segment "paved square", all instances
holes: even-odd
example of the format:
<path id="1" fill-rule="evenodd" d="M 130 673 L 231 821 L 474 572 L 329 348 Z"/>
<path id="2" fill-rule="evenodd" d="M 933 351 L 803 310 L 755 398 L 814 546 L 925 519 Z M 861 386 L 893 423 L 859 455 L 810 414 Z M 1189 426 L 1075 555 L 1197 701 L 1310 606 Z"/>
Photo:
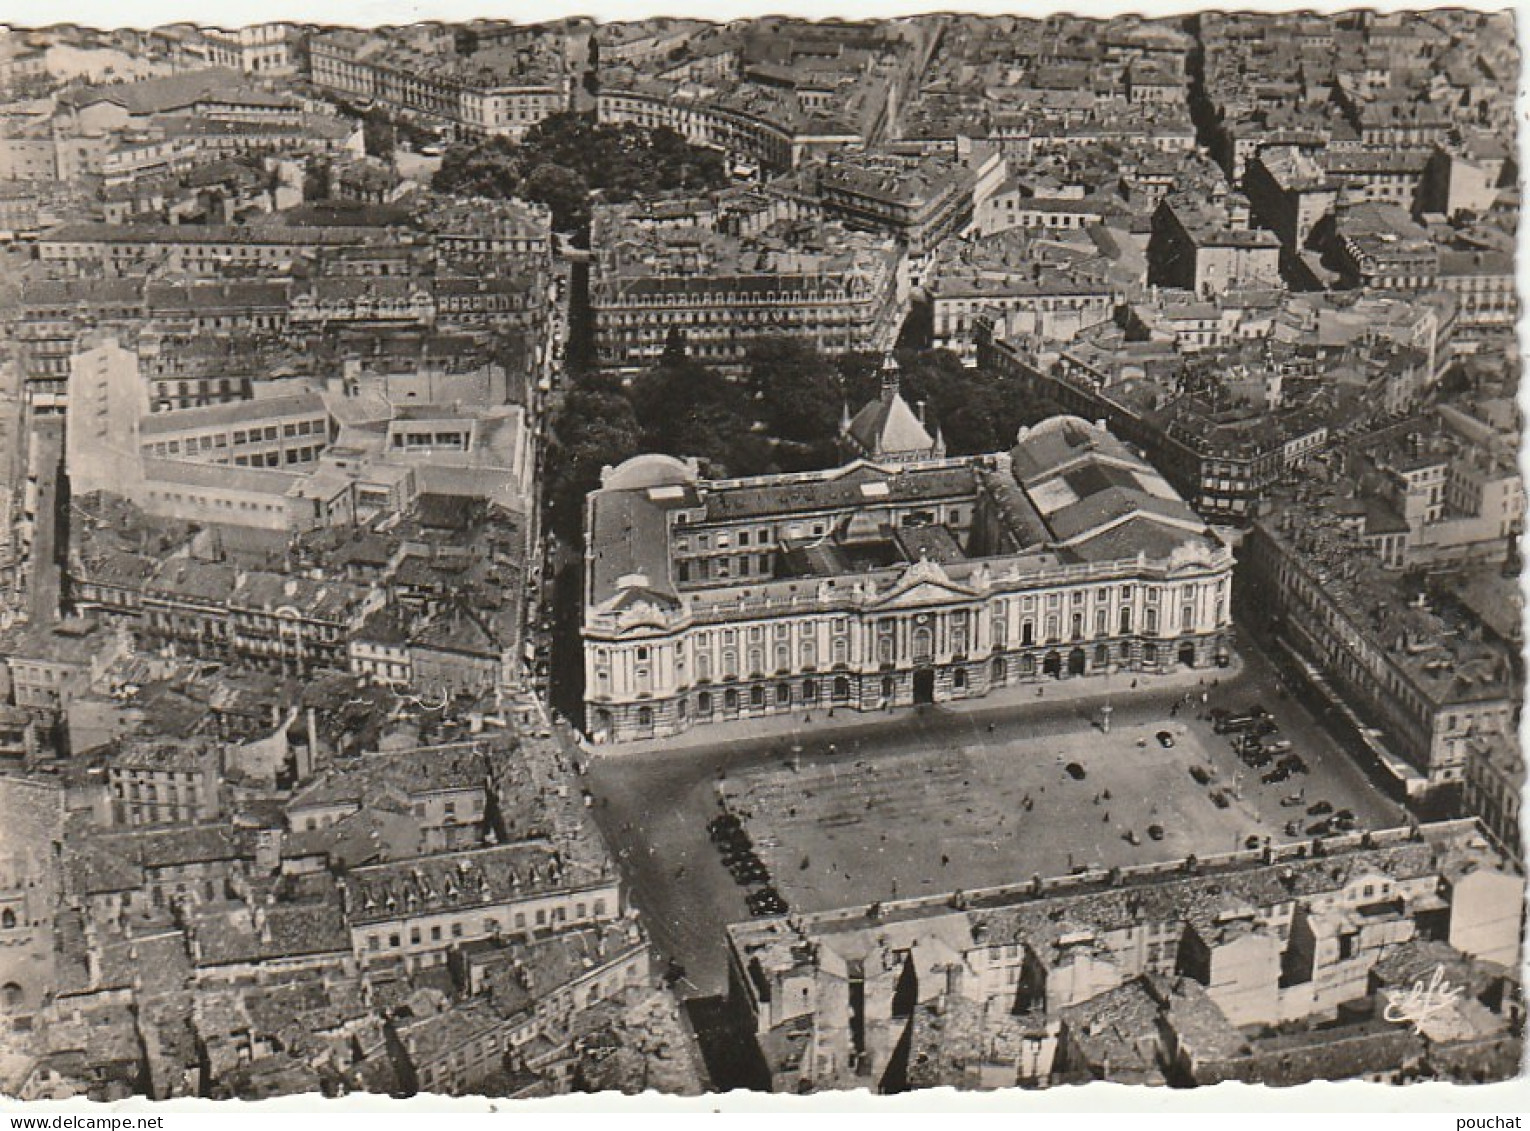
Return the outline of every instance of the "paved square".
<path id="1" fill-rule="evenodd" d="M 1166 749 L 1153 737 L 1160 726 L 1132 727 L 973 742 L 920 752 L 804 759 L 797 770 L 772 765 L 745 770 L 722 785 L 729 805 L 741 814 L 779 889 L 792 905 L 807 910 L 953 890 L 1013 883 L 1035 873 L 1050 877 L 1083 866 L 1129 865 L 1235 848 L 1249 835 L 1273 835 L 1253 806 L 1232 796 L 1232 783 L 1213 764 L 1200 736 L 1183 725 L 1169 724 L 1176 745 Z M 1195 763 L 1212 769 L 1217 778 L 1203 787 L 1188 772 Z M 1076 781 L 1066 770 L 1070 763 L 1082 767 L 1086 776 Z M 1229 798 L 1225 809 L 1211 800 L 1217 790 Z M 1160 825 L 1164 838 L 1154 842 L 1147 829 Z"/>

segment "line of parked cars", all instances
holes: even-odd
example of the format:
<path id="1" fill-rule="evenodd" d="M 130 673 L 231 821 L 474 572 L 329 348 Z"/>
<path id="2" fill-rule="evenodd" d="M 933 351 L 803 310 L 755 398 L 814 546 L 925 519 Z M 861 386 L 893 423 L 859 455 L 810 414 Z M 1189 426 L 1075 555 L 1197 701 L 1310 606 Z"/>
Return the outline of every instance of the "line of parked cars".
<path id="1" fill-rule="evenodd" d="M 759 917 L 785 914 L 789 908 L 786 902 L 770 883 L 770 875 L 767 867 L 755 851 L 752 841 L 737 814 L 725 812 L 713 818 L 707 825 L 709 836 L 721 854 L 723 864 L 735 881 L 742 886 L 756 888 L 746 898 L 745 902 L 752 916 Z"/>

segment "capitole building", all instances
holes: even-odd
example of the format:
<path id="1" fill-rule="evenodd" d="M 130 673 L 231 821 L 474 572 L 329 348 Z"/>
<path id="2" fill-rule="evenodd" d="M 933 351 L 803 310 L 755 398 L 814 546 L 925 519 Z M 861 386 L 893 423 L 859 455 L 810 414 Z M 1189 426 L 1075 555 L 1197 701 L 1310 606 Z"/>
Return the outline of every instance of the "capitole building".
<path id="1" fill-rule="evenodd" d="M 586 726 L 591 742 L 605 744 L 669 736 L 720 721 L 836 710 L 873 710 L 983 697 L 1007 685 L 1226 664 L 1229 654 L 1232 552 L 1153 468 L 1100 425 L 1062 415 L 1021 431 L 1010 452 L 951 458 L 898 391 L 896 369 L 886 368 L 881 398 L 844 422 L 842 441 L 850 462 L 831 470 L 736 479 L 702 480 L 695 462 L 649 453 L 607 469 L 586 502 L 584 645 Z"/>

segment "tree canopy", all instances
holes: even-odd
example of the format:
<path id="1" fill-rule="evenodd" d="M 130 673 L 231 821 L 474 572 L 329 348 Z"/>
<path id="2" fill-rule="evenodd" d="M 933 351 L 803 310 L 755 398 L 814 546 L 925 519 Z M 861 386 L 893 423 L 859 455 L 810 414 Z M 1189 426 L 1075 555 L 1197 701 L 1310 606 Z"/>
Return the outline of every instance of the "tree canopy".
<path id="1" fill-rule="evenodd" d="M 629 392 L 648 450 L 683 457 L 698 457 L 704 474 L 714 476 L 759 474 L 771 467 L 771 439 L 755 430 L 753 403 L 746 389 L 691 359 L 669 357 L 636 379 Z"/>
<path id="2" fill-rule="evenodd" d="M 555 528 L 576 540 L 580 537 L 584 494 L 598 486 L 600 469 L 645 451 L 699 459 L 703 475 L 717 477 L 829 468 L 839 463 L 839 420 L 844 407 L 853 412 L 880 394 L 881 354 L 858 353 L 828 357 L 801 339 L 765 338 L 749 347 L 741 378 L 732 380 L 685 355 L 683 334 L 671 334 L 663 358 L 625 387 L 616 378 L 598 373 L 579 375 L 554 419 L 548 490 Z M 901 393 L 912 404 L 924 401 L 930 429 L 939 427 L 953 456 L 1007 450 L 1019 428 L 1061 411 L 1057 404 L 1024 397 L 1009 378 L 964 366 L 955 354 L 941 350 L 898 351 Z"/>
<path id="3" fill-rule="evenodd" d="M 469 145 L 453 145 L 447 150 L 432 185 L 439 191 L 493 197 L 515 196 L 544 203 L 552 210 L 555 227 L 565 232 L 587 224 L 592 192 L 613 203 L 675 190 L 707 190 L 725 185 L 727 178 L 724 156 L 714 150 L 695 146 L 667 127 L 648 128 L 630 124 L 601 124 L 589 113 L 565 112 L 550 116 L 532 127 L 519 143 L 497 136 Z"/>
<path id="4" fill-rule="evenodd" d="M 548 458 L 546 487 L 551 523 L 559 534 L 574 545 L 582 541 L 583 506 L 585 495 L 599 487 L 601 470 L 607 465 L 614 465 L 644 450 L 644 439 L 631 404 L 617 380 L 597 374 L 581 376 L 569 390 L 552 421 Z"/>

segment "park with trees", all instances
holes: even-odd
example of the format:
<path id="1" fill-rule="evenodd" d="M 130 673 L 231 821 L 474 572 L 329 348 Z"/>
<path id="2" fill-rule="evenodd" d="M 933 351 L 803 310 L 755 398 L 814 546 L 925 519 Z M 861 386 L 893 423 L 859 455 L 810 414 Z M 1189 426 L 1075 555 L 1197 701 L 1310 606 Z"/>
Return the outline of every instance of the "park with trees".
<path id="1" fill-rule="evenodd" d="M 588 224 L 593 202 L 618 203 L 674 192 L 706 192 L 727 184 L 726 162 L 720 152 L 688 143 L 681 135 L 666 127 L 648 128 L 632 124 L 598 123 L 592 113 L 562 112 L 536 123 L 518 143 L 501 135 L 448 147 L 431 185 L 435 190 L 451 194 L 532 200 L 550 207 L 556 230 L 574 233 Z"/>
<path id="2" fill-rule="evenodd" d="M 867 353 L 824 355 L 810 342 L 788 337 L 766 337 L 752 345 L 738 373 L 721 373 L 686 356 L 681 335 L 674 333 L 658 363 L 627 380 L 596 370 L 576 375 L 552 422 L 548 499 L 552 521 L 560 535 L 575 545 L 581 540 L 583 496 L 599 487 L 600 471 L 642 451 L 697 458 L 704 477 L 744 476 L 828 468 L 840 464 L 839 427 L 843 412 L 853 412 L 879 394 L 883 355 Z M 1061 410 L 1025 397 L 1002 375 L 964 366 L 956 355 L 946 350 L 899 350 L 901 392 L 912 405 L 923 401 L 930 428 L 939 427 L 952 456 L 1007 450 L 1020 428 Z"/>

